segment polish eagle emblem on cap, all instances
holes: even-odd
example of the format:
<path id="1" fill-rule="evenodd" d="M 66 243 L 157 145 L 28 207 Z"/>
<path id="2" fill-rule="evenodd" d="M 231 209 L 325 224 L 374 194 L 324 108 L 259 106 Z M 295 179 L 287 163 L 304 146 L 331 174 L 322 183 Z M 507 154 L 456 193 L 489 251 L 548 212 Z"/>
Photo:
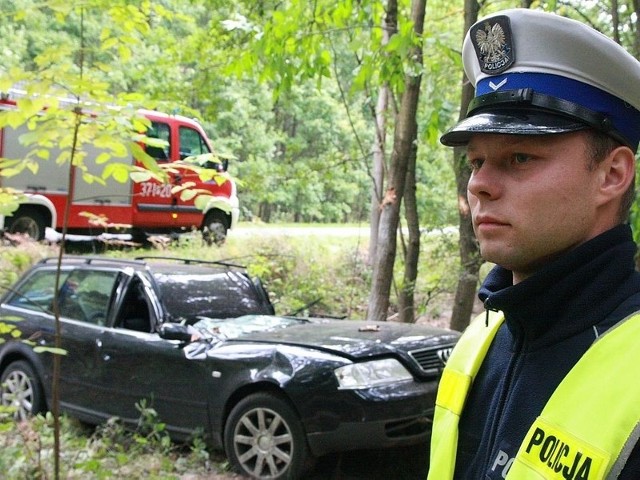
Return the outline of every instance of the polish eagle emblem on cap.
<path id="1" fill-rule="evenodd" d="M 514 63 L 515 59 L 515 51 L 513 47 L 512 37 L 509 19 L 507 16 L 496 16 L 475 25 L 470 32 L 470 37 L 474 46 L 480 67 L 483 72 L 489 75 L 494 75 L 502 73 Z"/>

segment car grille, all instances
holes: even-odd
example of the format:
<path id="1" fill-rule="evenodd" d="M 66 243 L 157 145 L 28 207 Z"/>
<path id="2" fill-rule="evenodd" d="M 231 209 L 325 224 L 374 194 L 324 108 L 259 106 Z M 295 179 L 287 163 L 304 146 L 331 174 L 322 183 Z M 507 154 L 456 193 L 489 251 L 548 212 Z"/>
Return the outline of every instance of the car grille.
<path id="1" fill-rule="evenodd" d="M 454 344 L 450 344 L 446 345 L 440 345 L 423 349 L 411 351 L 408 353 L 419 366 L 422 371 L 431 375 L 436 375 L 441 372 L 445 365 L 453 348 Z"/>

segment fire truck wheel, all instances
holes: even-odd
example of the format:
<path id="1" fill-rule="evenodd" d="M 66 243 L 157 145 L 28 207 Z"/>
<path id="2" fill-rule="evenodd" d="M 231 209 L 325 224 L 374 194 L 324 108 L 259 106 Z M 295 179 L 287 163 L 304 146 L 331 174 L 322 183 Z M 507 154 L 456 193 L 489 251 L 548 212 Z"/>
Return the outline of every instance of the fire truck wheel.
<path id="1" fill-rule="evenodd" d="M 226 241 L 227 229 L 225 219 L 218 212 L 214 212 L 207 215 L 202 232 L 203 238 L 207 245 L 221 245 Z"/>
<path id="2" fill-rule="evenodd" d="M 32 208 L 22 208 L 24 209 L 19 209 L 11 216 L 6 218 L 6 230 L 11 233 L 23 233 L 34 239 L 39 241 L 44 239 L 46 225 L 42 214 Z"/>

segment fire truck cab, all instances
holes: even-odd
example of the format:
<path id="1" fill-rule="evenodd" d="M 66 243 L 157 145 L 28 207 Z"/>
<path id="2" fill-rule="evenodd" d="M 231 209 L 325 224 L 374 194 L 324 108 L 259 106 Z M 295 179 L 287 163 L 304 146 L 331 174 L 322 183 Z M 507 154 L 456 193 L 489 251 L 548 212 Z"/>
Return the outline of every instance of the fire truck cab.
<path id="1" fill-rule="evenodd" d="M 146 152 L 160 164 L 173 164 L 167 184 L 152 180 L 136 182 L 129 179 L 123 184 L 109 177 L 104 185 L 86 182 L 73 166 L 69 172 L 68 164 L 58 165 L 54 160 L 60 152 L 51 152 L 49 160 L 40 162 L 37 174 L 26 169 L 14 176 L 0 176 L 0 186 L 12 188 L 24 192 L 28 199 L 10 216 L 0 216 L 0 229 L 11 232 L 23 232 L 38 240 L 44 239 L 46 226 L 62 231 L 65 206 L 70 201 L 70 213 L 67 226 L 68 233 L 96 235 L 110 231 L 129 231 L 135 240 L 151 234 L 183 232 L 199 229 L 208 243 L 223 243 L 229 229 L 233 228 L 238 220 L 239 206 L 235 183 L 227 172 L 227 162 L 213 163 L 205 167 L 216 169 L 215 179 L 202 181 L 197 172 L 181 163 L 185 158 L 213 152 L 210 140 L 198 122 L 179 115 L 169 115 L 155 111 L 145 110 L 140 112 L 151 122 L 146 135 L 162 140 L 163 147 L 146 145 Z M 29 150 L 19 140 L 21 135 L 28 131 L 25 125 L 15 129 L 8 127 L 0 130 L 0 158 L 24 159 Z M 105 166 L 90 159 L 99 156 L 101 149 L 92 145 L 82 147 L 87 153 L 85 164 L 91 174 L 98 175 Z M 206 195 L 209 200 L 204 208 L 197 208 L 194 202 L 195 196 L 181 195 L 181 186 Z M 5 94 L 0 100 L 0 111 L 17 108 L 16 101 Z M 136 162 L 132 155 L 128 158 L 110 158 L 108 162 Z M 68 186 L 70 177 L 73 186 L 71 199 Z"/>

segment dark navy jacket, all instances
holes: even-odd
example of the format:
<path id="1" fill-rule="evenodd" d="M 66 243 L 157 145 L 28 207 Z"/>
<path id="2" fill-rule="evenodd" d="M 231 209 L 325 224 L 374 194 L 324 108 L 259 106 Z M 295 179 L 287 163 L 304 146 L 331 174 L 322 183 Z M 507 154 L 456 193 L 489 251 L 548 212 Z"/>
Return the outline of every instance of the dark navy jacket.
<path id="1" fill-rule="evenodd" d="M 528 430 L 559 383 L 597 337 L 621 319 L 640 309 L 640 274 L 634 270 L 635 245 L 629 226 L 623 225 L 614 228 L 565 254 L 522 282 L 512 286 L 512 273 L 498 266 L 493 269 L 481 287 L 479 296 L 489 310 L 501 310 L 505 315 L 505 323 L 501 326 L 473 385 L 461 417 L 455 479 L 501 479 Z M 619 479 L 640 479 L 640 449 L 637 444 Z M 640 369 L 640 365 L 629 365 L 629 368 Z M 606 388 L 607 379 L 603 379 L 602 388 Z M 640 349 L 640 337 L 636 343 Z"/>

